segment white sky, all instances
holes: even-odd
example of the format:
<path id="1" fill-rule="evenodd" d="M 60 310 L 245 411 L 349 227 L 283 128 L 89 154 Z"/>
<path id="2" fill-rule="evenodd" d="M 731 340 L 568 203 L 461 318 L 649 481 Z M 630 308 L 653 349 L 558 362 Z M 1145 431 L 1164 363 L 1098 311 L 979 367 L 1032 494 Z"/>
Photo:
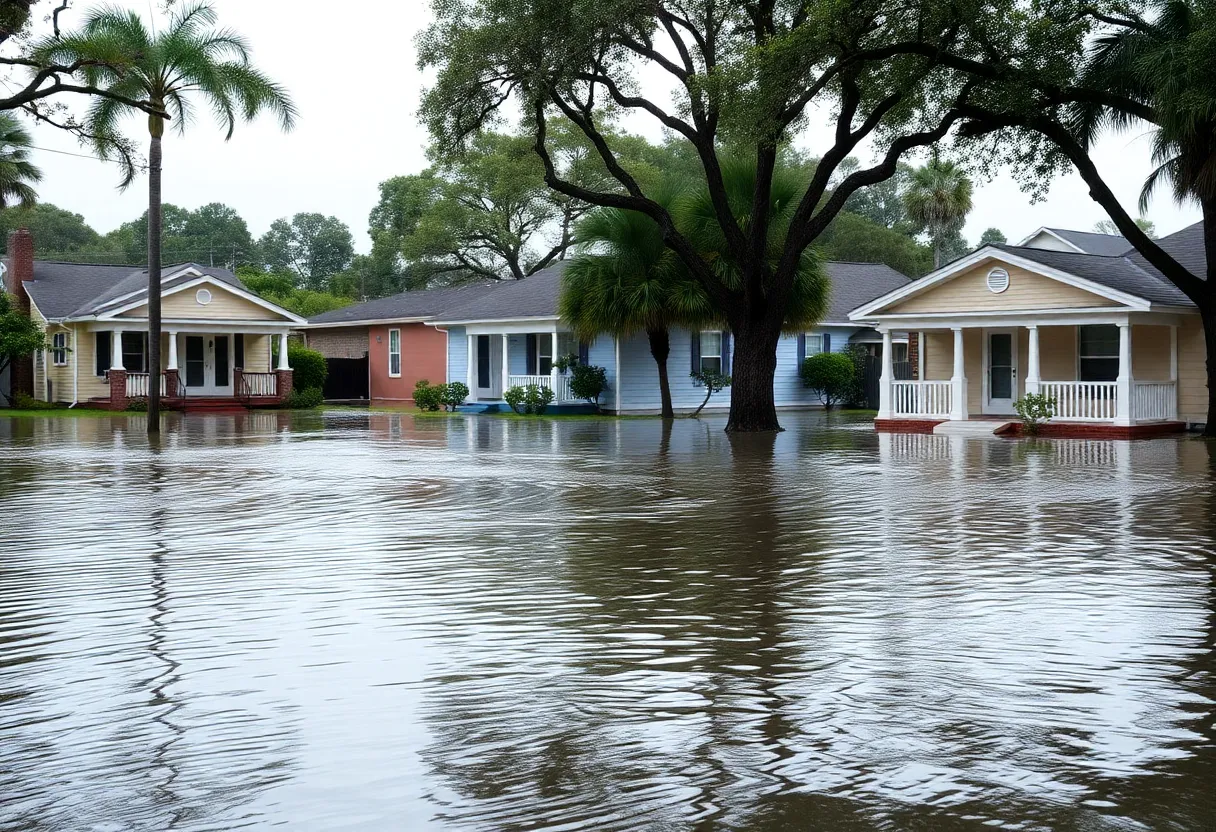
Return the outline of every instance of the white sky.
<path id="1" fill-rule="evenodd" d="M 368 250 L 367 215 L 378 198 L 377 184 L 390 176 L 417 172 L 425 167 L 426 130 L 415 119 L 423 78 L 416 68 L 413 37 L 429 19 L 429 0 L 359 0 L 343 20 L 343 62 L 335 62 L 332 4 L 309 0 L 214 0 L 222 24 L 239 30 L 253 45 L 255 63 L 291 90 L 302 116 L 295 131 L 283 135 L 270 117 L 239 127 L 230 143 L 203 113 L 185 138 L 172 134 L 165 141 L 164 200 L 189 208 L 216 201 L 234 206 L 247 221 L 256 239 L 277 218 L 305 211 L 337 216 L 351 227 L 359 251 Z M 1009 176 L 977 183 L 973 210 L 963 234 L 974 243 L 985 228 L 996 225 L 1014 242 L 1042 225 L 1088 230 L 1106 215 L 1090 198 L 1080 178 L 1073 174 L 1054 183 L 1047 201 L 1032 205 Z M 35 151 L 46 178 L 39 188 L 42 200 L 79 213 L 102 234 L 139 215 L 146 206 L 146 179 L 139 179 L 125 193 L 116 190 L 116 170 L 92 159 Z M 1151 168 L 1147 141 L 1143 137 L 1120 135 L 1107 138 L 1094 153 L 1099 165 L 1122 202 L 1134 209 L 1140 187 Z M 1163 191 L 1148 213 L 1160 233 L 1171 233 L 1201 218 L 1195 206 L 1178 207 Z M 34 132 L 38 146 L 80 153 L 74 141 L 52 128 L 40 127 Z M 657 137 L 653 121 L 630 121 L 629 128 Z M 812 127 L 799 143 L 815 153 L 819 129 Z M 124 4 L 148 13 L 149 0 L 129 0 Z M 132 121 L 133 134 L 143 126 Z"/>

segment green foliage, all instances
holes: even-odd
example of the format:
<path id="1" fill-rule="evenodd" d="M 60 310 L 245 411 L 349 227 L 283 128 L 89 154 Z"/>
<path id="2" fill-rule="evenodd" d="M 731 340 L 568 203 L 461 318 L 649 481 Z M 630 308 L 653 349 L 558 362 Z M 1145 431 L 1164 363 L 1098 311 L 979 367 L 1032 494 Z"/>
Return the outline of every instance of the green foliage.
<path id="1" fill-rule="evenodd" d="M 234 267 L 257 262 L 253 242 L 246 223 L 236 210 L 222 203 L 211 203 L 194 210 L 167 203 L 162 206 L 162 258 L 167 264 L 191 262 L 207 265 Z M 144 265 L 147 259 L 147 230 L 148 214 L 146 210 L 139 218 L 123 224 L 100 240 L 97 249 L 114 254 L 107 261 Z"/>
<path id="2" fill-rule="evenodd" d="M 467 385 L 461 382 L 450 382 L 444 386 L 443 402 L 452 412 L 456 411 L 459 406 L 463 404 L 469 395 L 470 391 Z"/>
<path id="3" fill-rule="evenodd" d="M 1028 393 L 1014 401 L 1014 408 L 1022 423 L 1024 432 L 1028 435 L 1037 435 L 1043 423 L 1047 421 L 1055 415 L 1056 405 L 1056 400 L 1043 394 Z"/>
<path id="4" fill-rule="evenodd" d="M 600 399 L 607 387 L 606 374 L 606 368 L 593 365 L 576 364 L 571 369 L 570 390 L 573 395 L 594 405 L 597 411 L 600 409 Z"/>
<path id="5" fill-rule="evenodd" d="M 86 223 L 82 216 L 46 203 L 39 203 L 30 207 L 12 207 L 0 211 L 0 233 L 6 237 L 8 233 L 19 228 L 27 228 L 31 231 L 37 256 L 49 259 L 72 259 L 71 254 L 84 251 L 95 253 L 103 250 L 100 235 Z M 119 258 L 102 258 L 106 262 L 119 262 Z"/>
<path id="6" fill-rule="evenodd" d="M 124 410 L 128 412 L 145 413 L 148 411 L 148 401 L 146 397 L 131 398 Z"/>
<path id="7" fill-rule="evenodd" d="M 261 262 L 271 273 L 294 274 L 296 287 L 322 293 L 328 286 L 329 278 L 343 272 L 351 265 L 354 254 L 353 238 L 348 227 L 335 217 L 312 213 L 297 213 L 289 220 L 285 218 L 275 220 L 258 243 Z"/>
<path id="8" fill-rule="evenodd" d="M 288 360 L 293 372 L 293 390 L 298 391 L 306 391 L 312 389 L 322 390 L 328 373 L 327 363 L 323 354 L 296 343 L 288 343 Z"/>
<path id="9" fill-rule="evenodd" d="M 1095 223 L 1093 229 L 1096 233 L 1121 236 L 1122 232 L 1118 228 L 1112 220 L 1107 219 Z M 1156 238 L 1155 223 L 1145 217 L 1142 216 L 1135 219 L 1136 226 L 1150 238 Z"/>
<path id="10" fill-rule="evenodd" d="M 871 262 L 884 263 L 897 271 L 912 277 L 920 277 L 933 268 L 933 253 L 930 247 L 922 245 L 905 233 L 887 228 L 857 214 L 842 212 L 836 217 L 820 239 L 820 253 L 825 260 L 847 262 Z"/>
<path id="11" fill-rule="evenodd" d="M 848 357 L 853 366 L 853 383 L 844 397 L 843 402 L 846 407 L 857 408 L 864 408 L 869 406 L 864 384 L 866 363 L 869 359 L 869 353 L 865 346 L 858 344 L 849 344 L 842 353 Z"/>
<path id="12" fill-rule="evenodd" d="M 504 395 L 504 399 L 514 412 L 521 415 L 542 415 L 553 400 L 555 396 L 553 389 L 534 384 L 523 386 L 516 385 L 509 388 Z"/>
<path id="13" fill-rule="evenodd" d="M 983 232 L 979 241 L 979 246 L 984 246 L 990 244 L 1002 244 L 1007 242 L 1006 235 L 999 229 L 994 227 L 990 227 Z"/>
<path id="14" fill-rule="evenodd" d="M 311 409 L 321 406 L 325 400 L 322 389 L 318 387 L 310 387 L 305 389 L 294 389 L 287 397 L 281 406 L 285 409 Z"/>
<path id="15" fill-rule="evenodd" d="M 732 381 L 731 377 L 717 371 L 702 369 L 689 374 L 695 385 L 705 387 L 706 394 L 703 401 L 690 416 L 695 419 L 708 403 L 713 395 L 729 387 Z"/>
<path id="16" fill-rule="evenodd" d="M 972 183 L 962 168 L 949 161 L 940 159 L 935 153 L 928 164 L 914 170 L 904 195 L 905 208 L 911 221 L 928 234 L 934 248 L 934 268 L 940 267 L 947 257 L 947 242 L 953 242 L 951 254 L 957 254 L 959 234 L 972 207 Z M 967 249 L 964 241 L 962 248 Z"/>
<path id="17" fill-rule="evenodd" d="M 850 356 L 838 353 L 822 353 L 806 357 L 799 371 L 804 385 L 815 391 L 825 406 L 829 408 L 847 400 L 856 385 L 857 377 L 854 361 Z"/>
<path id="18" fill-rule="evenodd" d="M 350 305 L 354 301 L 352 297 L 326 292 L 295 288 L 293 276 L 281 274 L 268 274 L 247 268 L 240 268 L 238 275 L 247 288 L 269 301 L 298 315 L 308 318 Z"/>
<path id="19" fill-rule="evenodd" d="M 447 385 L 432 385 L 427 379 L 421 379 L 415 383 L 413 396 L 415 404 L 422 411 L 438 411 L 443 405 L 447 390 Z"/>
<path id="20" fill-rule="evenodd" d="M 37 323 L 14 307 L 11 296 L 0 287 L 0 371 L 10 365 L 12 361 L 32 355 L 35 351 L 50 349 L 50 344 L 46 336 Z"/>
<path id="21" fill-rule="evenodd" d="M 555 357 L 552 362 L 553 367 L 563 373 L 579 364 L 577 354 L 567 354 Z"/>
<path id="22" fill-rule="evenodd" d="M 32 185 L 42 179 L 41 170 L 30 161 L 31 134 L 15 116 L 7 112 L 0 112 L 0 210 L 15 202 L 28 209 L 36 203 L 36 193 Z"/>
<path id="23" fill-rule="evenodd" d="M 908 187 L 912 176 L 912 167 L 902 162 L 897 165 L 895 174 L 889 179 L 853 193 L 845 203 L 844 211 L 864 218 L 885 228 L 904 232 L 911 226 L 904 202 L 904 194 Z M 837 177 L 852 173 L 861 168 L 857 158 L 849 157 L 838 169 Z"/>
<path id="24" fill-rule="evenodd" d="M 54 407 L 51 404 L 37 400 L 33 397 L 23 393 L 15 393 L 11 400 L 11 407 L 16 410 L 42 410 Z"/>

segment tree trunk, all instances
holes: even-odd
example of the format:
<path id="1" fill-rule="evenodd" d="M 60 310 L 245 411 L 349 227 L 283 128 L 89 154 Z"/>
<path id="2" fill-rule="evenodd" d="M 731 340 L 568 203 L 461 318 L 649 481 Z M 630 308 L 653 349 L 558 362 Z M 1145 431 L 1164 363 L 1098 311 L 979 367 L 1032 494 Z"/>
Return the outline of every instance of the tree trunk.
<path id="1" fill-rule="evenodd" d="M 1213 418 L 1216 414 L 1216 283 L 1212 282 L 1216 279 L 1216 199 L 1200 199 L 1204 223 L 1203 229 L 1207 271 L 1204 303 L 1199 304 L 1204 331 L 1206 350 L 1206 378 L 1208 394 L 1208 406 L 1205 421 L 1204 436 L 1216 437 L 1216 423 Z"/>
<path id="2" fill-rule="evenodd" d="M 934 237 L 933 242 L 934 271 L 940 268 L 941 264 L 941 243 L 939 237 Z"/>
<path id="3" fill-rule="evenodd" d="M 729 419 L 726 428 L 727 432 L 748 432 L 781 431 L 775 407 L 774 386 L 776 366 L 776 350 L 780 335 L 780 327 L 761 323 L 748 323 L 734 329 L 735 347 L 731 375 L 731 402 Z"/>
<path id="4" fill-rule="evenodd" d="M 661 401 L 661 418 L 666 419 L 674 419 L 674 412 L 671 395 L 668 368 L 668 359 L 670 351 L 669 331 L 665 328 L 647 331 L 648 340 L 651 354 L 657 364 Z"/>
<path id="5" fill-rule="evenodd" d="M 160 432 L 160 366 L 161 310 L 161 239 L 162 217 L 161 172 L 162 153 L 161 140 L 162 124 L 152 128 L 148 165 L 149 177 L 148 260 L 148 390 L 147 431 L 150 436 Z"/>

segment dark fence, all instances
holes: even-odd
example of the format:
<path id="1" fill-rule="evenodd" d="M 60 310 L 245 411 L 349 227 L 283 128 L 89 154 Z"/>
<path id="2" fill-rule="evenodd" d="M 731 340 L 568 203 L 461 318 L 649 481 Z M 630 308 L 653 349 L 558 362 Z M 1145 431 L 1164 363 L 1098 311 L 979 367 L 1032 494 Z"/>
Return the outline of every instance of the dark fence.
<path id="1" fill-rule="evenodd" d="M 877 409 L 879 405 L 881 368 L 881 360 L 878 356 L 869 355 L 865 357 L 862 375 L 862 387 L 865 399 L 865 406 L 869 409 Z M 893 362 L 893 380 L 912 380 L 912 367 L 910 362 Z"/>
<path id="2" fill-rule="evenodd" d="M 369 398 L 369 360 L 366 356 L 358 359 L 326 358 L 328 373 L 323 390 L 324 398 L 330 400 L 356 400 Z"/>

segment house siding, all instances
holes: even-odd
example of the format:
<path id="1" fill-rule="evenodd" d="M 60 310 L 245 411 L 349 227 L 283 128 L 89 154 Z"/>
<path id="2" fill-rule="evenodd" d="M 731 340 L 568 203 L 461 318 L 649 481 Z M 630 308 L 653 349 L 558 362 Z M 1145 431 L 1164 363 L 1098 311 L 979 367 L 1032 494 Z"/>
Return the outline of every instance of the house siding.
<path id="1" fill-rule="evenodd" d="M 414 388 L 417 382 L 424 379 L 432 383 L 443 383 L 447 373 L 448 355 L 446 351 L 447 338 L 444 333 L 420 322 L 396 325 L 377 325 L 369 327 L 369 347 L 370 396 L 373 401 L 412 404 Z M 393 329 L 400 330 L 401 371 L 398 377 L 389 376 L 389 331 Z M 464 382 L 464 376 L 451 379 Z"/>
<path id="2" fill-rule="evenodd" d="M 1171 364 L 1170 343 L 1170 327 L 1166 326 L 1132 325 L 1132 375 L 1135 380 L 1144 381 L 1169 381 Z"/>
<path id="3" fill-rule="evenodd" d="M 1184 318 L 1183 325 L 1179 327 L 1178 338 L 1179 364 L 1179 416 L 1183 421 L 1195 423 L 1207 422 L 1207 400 L 1208 396 L 1206 372 L 1206 349 L 1201 319 L 1196 315 L 1189 315 Z"/>
<path id="4" fill-rule="evenodd" d="M 888 310 L 894 313 L 932 313 L 966 311 L 973 312 L 1043 309 L 1115 307 L 1121 306 L 1107 298 L 1012 265 L 990 259 Z M 1009 286 L 1004 292 L 994 293 L 986 287 L 987 272 L 998 266 L 1007 270 L 1010 276 Z"/>
<path id="5" fill-rule="evenodd" d="M 215 320 L 285 321 L 283 316 L 225 290 L 216 284 L 209 283 L 165 295 L 162 299 L 162 319 Z M 147 305 L 143 305 L 120 315 L 125 318 L 147 318 Z M 195 293 L 202 288 L 207 288 L 212 294 L 212 301 L 206 305 L 198 304 Z"/>
<path id="6" fill-rule="evenodd" d="M 367 326 L 353 326 L 338 328 L 310 329 L 305 331 L 308 347 L 319 352 L 327 358 L 350 359 L 360 359 L 369 353 L 369 330 Z"/>

